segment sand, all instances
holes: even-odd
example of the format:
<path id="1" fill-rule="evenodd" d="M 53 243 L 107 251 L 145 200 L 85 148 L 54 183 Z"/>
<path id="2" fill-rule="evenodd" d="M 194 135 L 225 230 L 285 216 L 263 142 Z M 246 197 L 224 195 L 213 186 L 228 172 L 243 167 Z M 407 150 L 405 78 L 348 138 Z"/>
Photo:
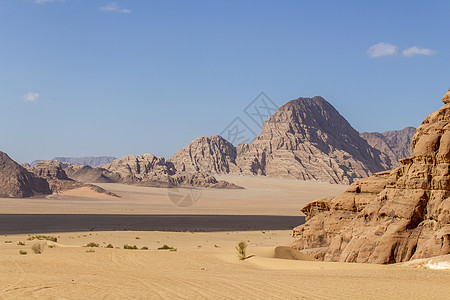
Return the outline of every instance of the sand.
<path id="1" fill-rule="evenodd" d="M 290 244 L 291 227 L 303 222 L 303 216 L 299 210 L 302 205 L 316 198 L 337 194 L 347 187 L 343 186 L 264 178 L 228 177 L 229 181 L 245 186 L 247 190 L 202 190 L 198 202 L 190 207 L 176 207 L 167 196 L 167 190 L 162 189 L 106 184 L 100 186 L 122 196 L 118 198 L 74 193 L 49 197 L 45 199 L 0 199 L 0 299 L 245 299 L 425 299 L 446 299 L 450 293 L 450 271 L 414 268 L 406 265 L 382 265 L 335 263 L 275 258 L 283 256 L 300 259 L 309 259 L 294 253 L 286 253 L 286 248 L 274 248 Z M 38 241 L 46 244 L 43 254 L 34 254 L 30 247 L 38 240 L 28 240 L 37 233 L 56 237 L 58 242 Z M 242 261 L 237 258 L 236 243 L 246 241 L 249 246 L 246 254 L 252 257 Z M 149 248 L 149 250 L 123 250 L 125 244 Z M 174 247 L 178 251 L 156 250 L 164 244 Z M 99 247 L 89 248 L 84 246 L 91 242 L 98 243 Z M 26 255 L 19 254 L 20 250 L 27 251 Z M 109 244 L 119 248 L 105 248 Z"/>

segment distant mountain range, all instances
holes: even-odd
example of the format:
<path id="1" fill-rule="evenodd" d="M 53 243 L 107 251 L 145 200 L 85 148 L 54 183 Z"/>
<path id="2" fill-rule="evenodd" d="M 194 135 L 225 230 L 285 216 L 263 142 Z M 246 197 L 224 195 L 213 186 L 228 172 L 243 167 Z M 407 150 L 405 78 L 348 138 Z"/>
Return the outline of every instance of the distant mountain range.
<path id="1" fill-rule="evenodd" d="M 58 161 L 62 163 L 75 164 L 84 165 L 94 167 L 98 167 L 107 164 L 111 163 L 118 158 L 107 156 L 100 156 L 98 157 L 90 156 L 88 157 L 56 157 L 52 159 Z M 29 164 L 33 167 L 36 166 L 38 162 L 43 161 L 41 160 L 36 160 Z"/>

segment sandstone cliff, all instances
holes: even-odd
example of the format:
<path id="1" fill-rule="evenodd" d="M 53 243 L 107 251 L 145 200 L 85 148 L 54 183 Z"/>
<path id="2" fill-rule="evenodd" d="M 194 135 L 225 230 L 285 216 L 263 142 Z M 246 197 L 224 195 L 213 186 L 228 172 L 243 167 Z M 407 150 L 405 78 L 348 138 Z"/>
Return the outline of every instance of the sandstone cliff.
<path id="1" fill-rule="evenodd" d="M 392 163 L 392 167 L 396 167 L 400 166 L 399 160 L 408 157 L 412 156 L 411 143 L 416 130 L 416 128 L 412 127 L 408 127 L 401 130 L 395 131 L 387 131 L 382 133 L 374 132 L 364 132 L 359 135 L 366 140 L 369 145 L 383 153 L 387 155 Z"/>
<path id="2" fill-rule="evenodd" d="M 395 170 L 382 172 L 358 181 L 350 186 L 348 190 L 335 198 L 318 200 L 307 205 L 302 210 L 307 216 L 306 223 L 294 229 L 293 235 L 297 240 L 292 246 L 326 261 L 364 262 L 375 263 L 393 263 L 446 254 L 450 253 L 450 91 L 443 98 L 444 106 L 428 116 L 417 130 L 412 141 L 412 157 L 401 160 L 401 166 Z"/>
<path id="3" fill-rule="evenodd" d="M 7 197 L 18 198 L 35 196 L 51 194 L 51 191 L 48 182 L 44 179 L 36 177 L 14 161 L 5 153 L 0 151 L 0 197 Z"/>
<path id="4" fill-rule="evenodd" d="M 252 144 L 241 144 L 236 148 L 220 136 L 198 138 L 189 145 L 179 151 L 170 159 L 177 171 L 198 171 L 215 174 L 228 173 L 271 176 L 276 177 L 349 184 L 355 180 L 392 167 L 389 158 L 378 150 L 371 147 L 347 121 L 339 113 L 333 106 L 321 97 L 301 98 L 291 101 L 277 110 L 263 126 L 261 135 L 257 136 Z"/>

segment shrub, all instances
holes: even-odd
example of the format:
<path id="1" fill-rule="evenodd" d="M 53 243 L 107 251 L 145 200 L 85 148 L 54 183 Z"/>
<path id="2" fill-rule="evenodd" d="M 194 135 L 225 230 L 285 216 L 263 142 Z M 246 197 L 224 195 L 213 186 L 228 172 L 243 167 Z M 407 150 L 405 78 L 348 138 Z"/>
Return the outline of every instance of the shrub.
<path id="1" fill-rule="evenodd" d="M 237 252 L 238 250 L 238 257 L 240 260 L 244 260 L 248 257 L 246 257 L 246 252 L 247 244 L 243 241 L 240 241 L 236 247 Z"/>
<path id="2" fill-rule="evenodd" d="M 105 247 L 108 248 L 113 248 L 115 247 L 111 244 L 109 244 Z"/>
<path id="3" fill-rule="evenodd" d="M 20 241 L 16 244 L 20 246 L 26 245 L 25 244 L 25 243 Z"/>
<path id="4" fill-rule="evenodd" d="M 22 250 L 21 250 L 18 252 L 22 255 L 25 255 L 29 252 Z"/>
<path id="5" fill-rule="evenodd" d="M 127 244 L 125 244 L 124 247 L 124 249 L 133 250 L 137 250 L 138 249 L 136 245 L 132 246 L 130 246 Z"/>
<path id="6" fill-rule="evenodd" d="M 161 246 L 163 247 L 158 248 L 158 250 L 169 250 L 176 251 L 176 248 L 171 247 L 165 244 L 166 245 Z"/>
<path id="7" fill-rule="evenodd" d="M 145 246 L 140 249 L 141 250 L 148 250 L 149 248 Z"/>
<path id="8" fill-rule="evenodd" d="M 44 246 L 45 248 L 44 244 L 38 243 L 34 243 L 36 244 L 33 244 L 31 248 L 34 253 L 37 254 L 41 254 L 44 250 Z"/>
<path id="9" fill-rule="evenodd" d="M 99 247 L 99 244 L 97 243 L 92 242 L 88 243 L 85 247 Z"/>
<path id="10" fill-rule="evenodd" d="M 32 240 L 36 239 L 41 240 L 48 240 L 53 242 L 57 242 L 57 238 L 52 236 L 38 235 L 34 236 L 32 236 L 28 238 L 28 240 Z"/>
<path id="11" fill-rule="evenodd" d="M 88 253 L 93 253 L 96 251 L 93 249 L 89 249 L 85 251 Z"/>

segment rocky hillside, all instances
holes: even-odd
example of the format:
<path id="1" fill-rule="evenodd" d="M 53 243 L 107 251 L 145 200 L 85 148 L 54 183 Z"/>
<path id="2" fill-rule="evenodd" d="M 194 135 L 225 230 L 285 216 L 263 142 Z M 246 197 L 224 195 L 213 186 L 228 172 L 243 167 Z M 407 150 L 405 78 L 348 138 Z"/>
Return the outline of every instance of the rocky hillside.
<path id="1" fill-rule="evenodd" d="M 293 235 L 297 240 L 292 246 L 325 261 L 361 262 L 376 263 L 393 263 L 446 254 L 450 254 L 450 91 L 443 98 L 444 106 L 428 116 L 417 130 L 412 141 L 413 157 L 401 159 L 401 166 L 395 170 L 382 172 L 361 180 L 351 185 L 347 191 L 335 198 L 318 200 L 307 205 L 302 210 L 307 216 L 306 223 L 294 229 Z"/>
<path id="2" fill-rule="evenodd" d="M 67 166 L 65 170 L 69 177 L 82 182 L 99 183 L 114 183 L 135 184 L 154 187 L 195 186 L 197 187 L 220 188 L 235 189 L 240 187 L 225 181 L 220 181 L 208 173 L 197 171 L 192 168 L 187 168 L 183 170 L 175 170 L 173 163 L 165 160 L 164 157 L 160 157 L 150 154 L 137 155 L 139 156 L 131 155 L 116 160 L 111 163 L 98 168 L 92 168 L 88 166 L 72 165 Z"/>
<path id="3" fill-rule="evenodd" d="M 115 157 L 103 156 L 96 157 L 92 156 L 88 156 L 90 157 L 56 157 L 51 160 L 53 160 L 68 164 L 76 164 L 89 166 L 94 167 L 98 167 L 107 164 L 111 163 L 116 159 Z M 42 160 L 34 160 L 30 165 L 34 167 L 35 166 Z"/>
<path id="4" fill-rule="evenodd" d="M 51 191 L 48 182 L 44 179 L 35 176 L 10 158 L 6 153 L 0 151 L 0 197 L 8 197 L 19 198 L 43 195 L 51 194 Z"/>
<path id="5" fill-rule="evenodd" d="M 392 163 L 392 167 L 396 167 L 400 166 L 399 160 L 408 157 L 412 156 L 411 143 L 416 130 L 416 128 L 412 127 L 408 127 L 401 130 L 395 131 L 387 131 L 382 133 L 374 132 L 364 132 L 359 135 L 366 140 L 372 147 L 387 155 Z"/>
<path id="6" fill-rule="evenodd" d="M 200 171 L 207 173 L 236 173 L 329 182 L 348 184 L 359 178 L 366 177 L 375 172 L 388 169 L 392 165 L 389 157 L 370 146 L 333 106 L 321 97 L 295 99 L 278 109 L 263 126 L 261 135 L 257 136 L 252 144 L 241 144 L 236 148 L 220 136 L 198 138 L 189 145 L 176 153 L 169 161 L 173 163 L 176 170 Z"/>

